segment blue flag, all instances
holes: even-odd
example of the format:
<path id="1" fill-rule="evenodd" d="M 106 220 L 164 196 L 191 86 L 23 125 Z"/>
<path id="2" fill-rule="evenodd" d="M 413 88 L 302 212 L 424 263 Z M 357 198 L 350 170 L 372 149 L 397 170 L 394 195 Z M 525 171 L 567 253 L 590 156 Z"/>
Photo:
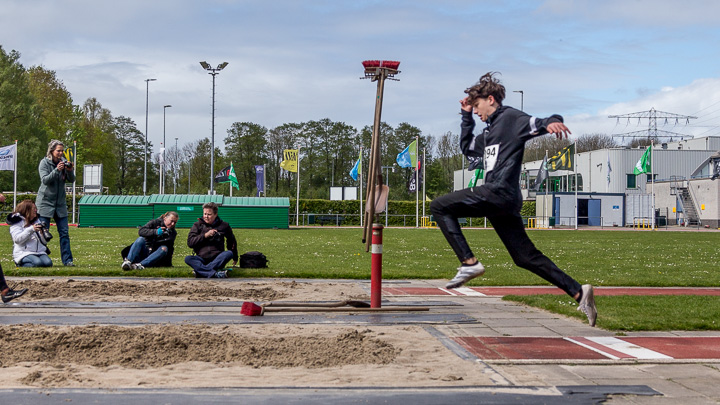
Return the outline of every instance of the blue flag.
<path id="1" fill-rule="evenodd" d="M 358 174 L 361 173 L 362 162 L 362 158 L 361 151 L 358 159 L 353 167 L 349 173 L 353 180 L 357 181 L 358 177 Z"/>
<path id="2" fill-rule="evenodd" d="M 397 156 L 397 162 L 399 166 L 405 168 L 410 167 L 417 168 L 417 139 L 409 145 L 400 153 Z"/>
<path id="3" fill-rule="evenodd" d="M 265 192 L 264 187 L 264 165 L 255 165 L 256 177 L 256 187 L 257 189 L 256 196 L 259 197 L 261 192 L 263 193 Z"/>

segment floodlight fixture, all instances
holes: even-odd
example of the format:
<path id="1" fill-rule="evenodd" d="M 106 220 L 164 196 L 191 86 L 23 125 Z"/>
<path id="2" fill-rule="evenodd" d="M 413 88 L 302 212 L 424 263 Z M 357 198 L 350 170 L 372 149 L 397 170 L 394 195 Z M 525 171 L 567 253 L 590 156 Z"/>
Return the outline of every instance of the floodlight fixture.
<path id="1" fill-rule="evenodd" d="M 208 74 L 212 75 L 213 79 L 212 102 L 212 119 L 211 142 L 211 156 L 210 179 L 210 194 L 213 194 L 214 190 L 214 150 L 215 116 L 215 76 L 228 65 L 228 62 L 224 62 L 218 65 L 217 68 L 213 68 L 205 60 L 199 63 L 203 68 L 209 72 Z"/>

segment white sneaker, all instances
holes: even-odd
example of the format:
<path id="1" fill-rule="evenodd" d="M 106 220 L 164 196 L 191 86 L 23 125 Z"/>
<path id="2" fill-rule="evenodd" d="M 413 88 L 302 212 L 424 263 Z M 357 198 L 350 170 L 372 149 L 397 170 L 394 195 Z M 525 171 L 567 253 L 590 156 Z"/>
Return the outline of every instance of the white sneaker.
<path id="1" fill-rule="evenodd" d="M 139 263 L 135 263 L 131 265 L 131 268 L 134 270 L 143 270 L 144 268 L 144 266 Z"/>
<path id="2" fill-rule="evenodd" d="M 446 284 L 446 288 L 451 289 L 457 288 L 463 285 L 470 280 L 479 276 L 483 275 L 485 271 L 484 266 L 478 261 L 477 263 L 471 266 L 460 266 L 456 275 L 452 280 Z"/>
<path id="3" fill-rule="evenodd" d="M 594 327 L 595 326 L 597 315 L 597 311 L 594 299 L 594 291 L 593 286 L 589 284 L 584 284 L 586 285 L 582 285 L 582 297 L 579 303 L 577 310 L 585 313 L 588 319 L 590 327 Z"/>
<path id="4" fill-rule="evenodd" d="M 121 266 L 122 270 L 131 270 L 132 263 L 129 260 L 125 259 L 122 264 Z"/>

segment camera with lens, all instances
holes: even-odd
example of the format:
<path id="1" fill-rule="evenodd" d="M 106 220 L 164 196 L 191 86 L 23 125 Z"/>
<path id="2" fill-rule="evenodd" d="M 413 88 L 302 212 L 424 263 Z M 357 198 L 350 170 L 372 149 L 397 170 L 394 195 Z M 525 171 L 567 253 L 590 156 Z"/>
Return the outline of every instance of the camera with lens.
<path id="1" fill-rule="evenodd" d="M 65 168 L 68 169 L 72 170 L 73 169 L 73 165 L 72 162 L 63 158 L 62 160 L 65 165 Z"/>
<path id="2" fill-rule="evenodd" d="M 36 232 L 38 238 L 43 245 L 47 245 L 49 241 L 53 238 L 53 236 L 47 228 L 41 223 L 40 222 L 41 228 L 40 230 Z"/>

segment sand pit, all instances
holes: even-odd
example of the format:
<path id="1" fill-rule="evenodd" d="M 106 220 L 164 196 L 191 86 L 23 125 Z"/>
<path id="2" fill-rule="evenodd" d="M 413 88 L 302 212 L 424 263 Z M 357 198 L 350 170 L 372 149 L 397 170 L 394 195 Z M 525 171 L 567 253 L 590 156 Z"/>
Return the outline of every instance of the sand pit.
<path id="1" fill-rule="evenodd" d="M 0 336 L 3 354 L 0 358 L 0 386 L 7 388 L 37 387 L 70 388 L 174 387 L 304 387 L 379 386 L 482 385 L 493 384 L 480 364 L 460 359 L 420 326 L 362 326 L 350 324 L 294 324 L 290 323 L 219 324 L 152 324 L 140 326 L 91 325 L 73 326 L 25 325 L 6 326 Z M 207 302 L 252 300 L 259 302 L 276 300 L 297 301 L 326 301 L 369 298 L 361 283 L 276 281 L 260 282 L 196 280 L 113 280 L 28 279 L 16 281 L 19 288 L 30 288 L 22 302 L 76 301 L 81 302 Z"/>
<path id="2" fill-rule="evenodd" d="M 292 281 L 260 282 L 250 282 L 219 280 L 162 280 L 158 281 L 136 280 L 78 280 L 70 279 L 29 279 L 17 282 L 16 289 L 29 288 L 28 292 L 21 300 L 26 301 L 68 301 L 154 302 L 211 301 L 269 301 L 286 299 L 299 300 L 326 300 L 369 299 L 369 296 L 358 283 L 308 283 Z"/>

